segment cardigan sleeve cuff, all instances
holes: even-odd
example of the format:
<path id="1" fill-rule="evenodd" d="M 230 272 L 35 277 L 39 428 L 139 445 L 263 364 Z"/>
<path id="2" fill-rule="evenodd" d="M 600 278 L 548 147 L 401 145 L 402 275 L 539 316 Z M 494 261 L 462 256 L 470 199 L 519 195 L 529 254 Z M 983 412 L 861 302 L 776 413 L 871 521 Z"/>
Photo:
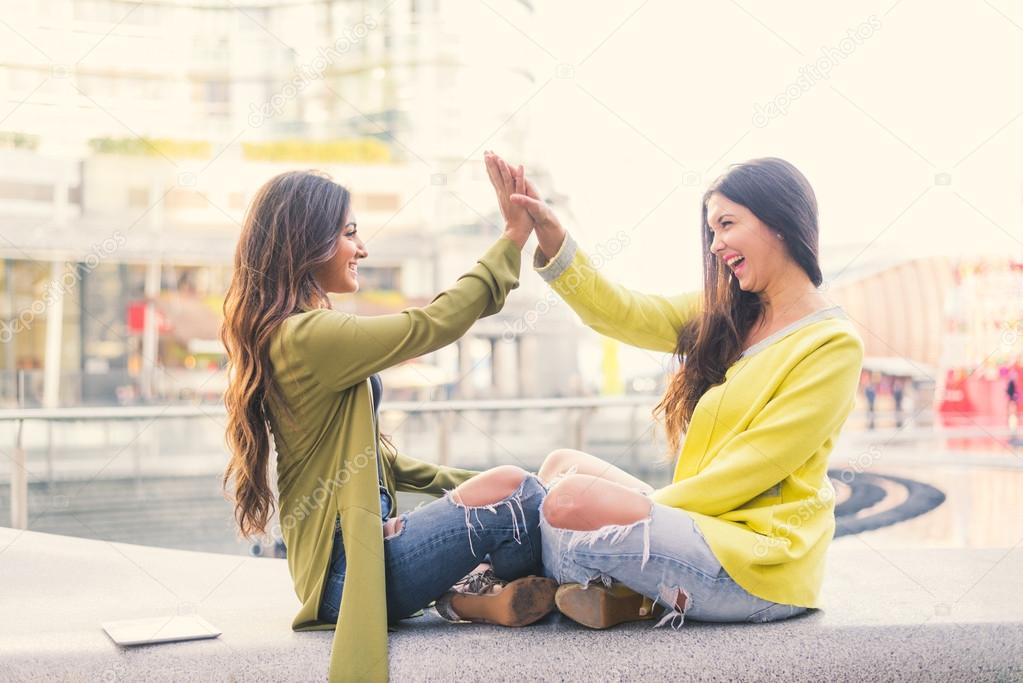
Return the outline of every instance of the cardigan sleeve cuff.
<path id="1" fill-rule="evenodd" d="M 575 256 L 578 246 L 570 233 L 566 233 L 563 243 L 553 258 L 548 261 L 538 246 L 534 253 L 534 269 L 546 282 L 551 283 L 563 274 L 570 266 Z"/>

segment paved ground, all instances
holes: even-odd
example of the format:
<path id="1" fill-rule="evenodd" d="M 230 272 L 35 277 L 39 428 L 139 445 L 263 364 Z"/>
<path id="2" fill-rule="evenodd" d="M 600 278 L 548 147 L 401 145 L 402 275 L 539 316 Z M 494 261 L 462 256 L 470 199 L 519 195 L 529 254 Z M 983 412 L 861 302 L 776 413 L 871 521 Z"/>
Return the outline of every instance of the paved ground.
<path id="1" fill-rule="evenodd" d="M 407 622 L 392 637 L 391 671 L 394 681 L 650 680 L 654 676 L 704 680 L 813 681 L 938 680 L 1004 681 L 1023 679 L 1023 548 L 877 550 L 856 536 L 836 542 L 829 554 L 824 609 L 792 620 L 763 625 L 686 623 L 678 632 L 632 625 L 602 632 L 589 631 L 556 616 L 536 626 L 517 630 L 443 623 L 433 613 Z M 0 623 L 0 680 L 137 681 L 324 681 L 332 633 L 293 633 L 289 627 L 297 606 L 284 561 L 162 549 L 0 528 L 0 601 L 5 617 Z M 98 626 L 104 620 L 174 614 L 195 611 L 223 630 L 219 639 L 120 650 Z"/>

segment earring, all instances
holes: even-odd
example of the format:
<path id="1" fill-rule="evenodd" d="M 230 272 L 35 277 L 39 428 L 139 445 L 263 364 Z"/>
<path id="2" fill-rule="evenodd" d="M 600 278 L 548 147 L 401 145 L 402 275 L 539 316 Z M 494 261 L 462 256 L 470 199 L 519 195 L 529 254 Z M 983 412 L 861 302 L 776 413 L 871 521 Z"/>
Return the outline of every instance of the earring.
<path id="1" fill-rule="evenodd" d="M 776 235 L 778 238 L 779 239 L 784 239 L 783 235 L 780 233 L 776 233 Z"/>

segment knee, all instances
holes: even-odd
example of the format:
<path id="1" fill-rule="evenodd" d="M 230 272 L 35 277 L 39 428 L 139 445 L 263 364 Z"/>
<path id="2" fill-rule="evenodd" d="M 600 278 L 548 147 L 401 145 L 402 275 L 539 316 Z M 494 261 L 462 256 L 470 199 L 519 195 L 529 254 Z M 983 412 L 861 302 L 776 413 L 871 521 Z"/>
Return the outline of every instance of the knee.
<path id="1" fill-rule="evenodd" d="M 518 466 L 512 465 L 502 465 L 490 469 L 483 473 L 489 483 L 496 488 L 509 489 L 507 496 L 518 488 L 529 474 L 526 470 Z"/>
<path id="2" fill-rule="evenodd" d="M 568 470 L 575 464 L 577 451 L 571 449 L 561 448 L 548 453 L 542 464 L 538 474 L 541 480 L 548 483 L 558 475 Z"/>
<path id="3" fill-rule="evenodd" d="M 504 499 L 516 492 L 530 474 L 521 467 L 510 465 L 503 465 L 488 470 L 476 476 L 459 486 L 456 490 L 459 500 L 463 505 L 470 506 L 489 505 Z"/>
<path id="4" fill-rule="evenodd" d="M 573 474 L 564 477 L 551 487 L 542 504 L 543 517 L 553 527 L 566 530 L 589 531 L 607 526 L 617 526 L 633 524 L 651 516 L 652 502 L 644 496 L 620 485 L 605 481 L 590 475 Z"/>
<path id="5" fill-rule="evenodd" d="M 542 509 L 544 517 L 550 525 L 556 528 L 577 528 L 579 518 L 584 508 L 582 497 L 585 491 L 585 483 L 582 477 L 570 475 L 559 482 L 549 490 L 542 504 Z"/>

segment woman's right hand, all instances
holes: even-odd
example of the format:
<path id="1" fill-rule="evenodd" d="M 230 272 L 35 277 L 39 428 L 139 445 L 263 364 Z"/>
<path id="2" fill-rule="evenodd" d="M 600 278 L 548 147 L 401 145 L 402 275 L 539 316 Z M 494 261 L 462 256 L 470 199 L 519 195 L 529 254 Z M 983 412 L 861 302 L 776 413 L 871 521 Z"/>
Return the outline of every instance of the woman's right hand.
<path id="1" fill-rule="evenodd" d="M 527 210 L 534 223 L 534 227 L 541 251 L 548 260 L 552 258 L 557 254 L 565 240 L 567 232 L 551 209 L 541 198 L 534 184 L 527 178 L 523 177 L 524 193 L 513 194 L 510 199 L 512 203 Z"/>

